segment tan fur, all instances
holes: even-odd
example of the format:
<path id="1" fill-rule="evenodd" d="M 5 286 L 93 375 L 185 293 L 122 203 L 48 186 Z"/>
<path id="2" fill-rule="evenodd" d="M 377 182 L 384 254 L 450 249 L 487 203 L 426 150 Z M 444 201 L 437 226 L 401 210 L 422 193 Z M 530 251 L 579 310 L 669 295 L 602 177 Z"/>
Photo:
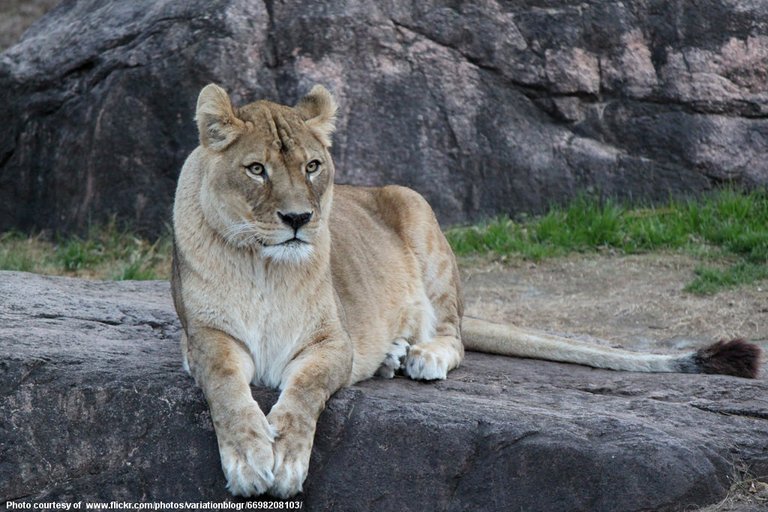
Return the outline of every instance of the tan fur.
<path id="1" fill-rule="evenodd" d="M 333 186 L 334 166 L 328 150 L 337 106 L 328 92 L 318 85 L 294 109 L 262 101 L 234 110 L 223 89 L 211 84 L 200 93 L 197 116 L 201 145 L 187 159 L 179 179 L 174 210 L 175 250 L 173 287 L 175 304 L 185 328 L 182 343 L 185 361 L 209 402 L 229 488 L 234 494 L 253 495 L 268 491 L 281 497 L 298 493 L 306 476 L 316 421 L 328 397 L 340 387 L 374 376 L 397 339 L 414 344 L 409 356 L 414 378 L 441 378 L 459 363 L 464 353 L 458 336 L 461 315 L 456 264 L 428 204 L 417 193 L 401 187 L 367 188 Z M 281 388 L 281 397 L 266 417 L 249 395 L 251 382 Z M 305 243 L 296 248 L 279 246 L 294 234 L 278 214 L 312 212 L 311 220 L 295 232 Z M 249 175 L 246 168 L 255 161 L 265 166 L 267 178 Z M 319 173 L 306 174 L 306 166 L 313 159 L 321 162 Z"/>
<path id="2" fill-rule="evenodd" d="M 456 261 L 428 203 L 418 193 L 402 187 L 364 188 L 333 185 L 334 167 L 329 151 L 337 106 L 328 91 L 318 85 L 293 108 L 260 101 L 235 110 L 224 90 L 209 84 L 200 93 L 196 112 L 201 144 L 188 158 L 180 175 L 174 209 L 174 264 L 172 284 L 175 305 L 183 325 L 182 350 L 185 364 L 202 389 L 209 404 L 229 489 L 236 495 L 256 495 L 267 491 L 282 498 L 299 493 L 306 477 L 316 422 L 328 398 L 339 388 L 379 374 L 388 375 L 400 370 L 413 379 L 441 379 L 461 362 L 464 350 L 461 340 L 462 307 Z M 587 346 L 550 336 L 468 318 L 464 326 L 469 347 L 486 351 L 575 362 L 620 369 L 671 371 L 670 356 L 640 355 Z M 266 416 L 251 397 L 250 383 L 281 388 L 280 398 Z"/>

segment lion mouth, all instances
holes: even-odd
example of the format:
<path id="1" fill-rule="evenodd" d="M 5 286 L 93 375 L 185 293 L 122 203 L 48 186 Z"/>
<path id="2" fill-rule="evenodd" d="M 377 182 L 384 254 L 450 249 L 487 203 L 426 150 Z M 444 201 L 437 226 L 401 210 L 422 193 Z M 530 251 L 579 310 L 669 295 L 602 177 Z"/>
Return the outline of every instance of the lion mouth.
<path id="1" fill-rule="evenodd" d="M 262 252 L 262 257 L 272 260 L 295 264 L 299 264 L 307 260 L 314 252 L 314 247 L 311 243 L 296 236 L 280 242 L 268 245 L 263 245 Z"/>
<path id="2" fill-rule="evenodd" d="M 273 244 L 268 244 L 266 245 L 287 247 L 298 246 L 308 244 L 308 242 L 299 238 L 295 236 L 292 238 L 279 243 Z"/>

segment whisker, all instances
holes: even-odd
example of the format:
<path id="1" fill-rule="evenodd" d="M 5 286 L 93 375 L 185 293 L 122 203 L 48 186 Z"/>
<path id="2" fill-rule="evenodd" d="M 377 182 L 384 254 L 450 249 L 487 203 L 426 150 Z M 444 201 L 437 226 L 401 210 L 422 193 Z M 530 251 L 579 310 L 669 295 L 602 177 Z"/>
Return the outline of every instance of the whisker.
<path id="1" fill-rule="evenodd" d="M 255 227 L 251 223 L 244 220 L 231 224 L 225 229 L 222 235 L 227 242 L 228 243 L 236 246 L 241 244 L 243 235 L 248 235 L 247 239 L 255 233 Z"/>

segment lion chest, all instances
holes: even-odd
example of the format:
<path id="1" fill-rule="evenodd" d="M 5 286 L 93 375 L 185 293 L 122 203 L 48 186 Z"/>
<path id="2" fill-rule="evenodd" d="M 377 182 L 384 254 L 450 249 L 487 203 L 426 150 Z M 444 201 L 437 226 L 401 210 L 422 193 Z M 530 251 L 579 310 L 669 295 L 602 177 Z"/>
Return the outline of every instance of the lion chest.
<path id="1" fill-rule="evenodd" d="M 208 325 L 220 329 L 244 344 L 250 352 L 254 367 L 252 382 L 275 388 L 279 387 L 285 368 L 310 337 L 312 328 L 304 319 L 312 318 L 311 307 L 306 297 L 297 296 L 287 297 L 283 290 L 269 288 L 252 278 L 225 288 L 210 280 L 205 286 L 197 286 L 196 300 L 189 301 L 195 304 L 196 316 Z"/>
<path id="2" fill-rule="evenodd" d="M 285 369 L 302 346 L 306 343 L 310 333 L 301 320 L 301 313 L 296 311 L 289 315 L 282 312 L 272 310 L 266 313 L 262 310 L 256 313 L 252 310 L 239 312 L 236 324 L 238 328 L 235 337 L 243 341 L 249 350 L 254 363 L 254 375 L 252 379 L 252 383 L 265 385 L 275 388 L 279 387 Z"/>

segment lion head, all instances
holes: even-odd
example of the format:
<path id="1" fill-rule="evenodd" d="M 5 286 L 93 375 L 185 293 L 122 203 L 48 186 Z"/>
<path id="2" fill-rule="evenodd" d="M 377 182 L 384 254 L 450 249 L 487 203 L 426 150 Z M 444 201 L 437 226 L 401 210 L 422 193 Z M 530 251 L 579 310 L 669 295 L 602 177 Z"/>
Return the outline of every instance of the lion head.
<path id="1" fill-rule="evenodd" d="M 311 256 L 320 231 L 326 227 L 331 204 L 334 167 L 329 151 L 337 107 L 333 97 L 324 87 L 317 85 L 294 108 L 265 101 L 259 101 L 234 109 L 228 94 L 219 86 L 211 84 L 203 88 L 198 98 L 196 115 L 201 145 L 208 158 L 201 190 L 201 201 L 206 221 L 227 243 L 240 248 L 250 247 L 258 249 L 263 257 L 283 261 L 300 262 Z"/>

